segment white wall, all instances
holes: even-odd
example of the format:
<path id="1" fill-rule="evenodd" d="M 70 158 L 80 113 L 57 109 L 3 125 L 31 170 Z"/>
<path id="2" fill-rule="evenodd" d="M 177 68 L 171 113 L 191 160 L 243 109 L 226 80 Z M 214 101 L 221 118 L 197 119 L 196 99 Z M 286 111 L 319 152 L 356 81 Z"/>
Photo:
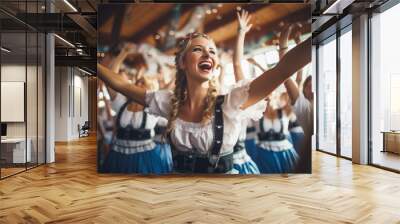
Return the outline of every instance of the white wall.
<path id="1" fill-rule="evenodd" d="M 11 65 L 2 65 L 1 68 L 1 81 L 18 81 L 25 82 L 25 65 L 22 65 L 15 64 Z M 7 123 L 7 137 L 25 137 L 25 123 L 23 122 L 10 122 L 12 123 Z M 8 108 L 1 108 L 1 110 L 5 110 Z"/>
<path id="2" fill-rule="evenodd" d="M 56 77 L 55 106 L 55 141 L 67 141 L 79 138 L 78 128 L 78 124 L 82 126 L 88 119 L 88 78 L 83 76 L 84 74 L 75 68 L 69 67 L 56 67 Z"/>
<path id="3" fill-rule="evenodd" d="M 36 67 L 31 66 L 25 67 L 25 65 L 11 64 L 6 64 L 1 66 L 1 81 L 10 82 L 16 82 L 14 81 L 23 82 L 27 83 L 25 79 L 26 73 L 26 68 L 29 75 L 30 74 L 36 74 Z M 25 122 L 7 122 L 7 137 L 25 137 Z M 35 88 L 27 88 L 27 106 L 30 107 L 30 111 L 32 111 L 32 107 L 36 108 L 37 102 L 36 95 L 36 80 L 32 80 L 28 75 L 29 81 L 29 87 L 34 86 Z M 36 124 L 37 117 L 36 113 L 27 113 L 27 118 L 28 122 L 35 121 Z M 28 129 L 33 126 L 34 125 L 28 125 Z M 7 108 L 1 108 L 1 110 L 7 110 Z M 28 130 L 28 137 L 31 132 Z M 36 131 L 36 126 L 34 128 Z"/>
<path id="4" fill-rule="evenodd" d="M 56 67 L 55 70 L 55 141 L 68 141 L 68 116 L 69 118 L 68 109 L 68 102 L 69 98 L 68 94 L 69 90 L 69 84 L 68 67 Z"/>
<path id="5" fill-rule="evenodd" d="M 12 138 L 25 138 L 26 135 L 29 140 L 30 138 L 32 161 L 36 163 L 36 158 L 39 158 L 39 163 L 44 163 L 44 126 L 45 122 L 44 117 L 44 98 L 43 79 L 44 75 L 41 67 L 32 66 L 28 65 L 27 67 L 23 64 L 3 64 L 1 67 L 1 81 L 15 82 L 16 81 L 26 83 L 26 104 L 22 109 L 22 113 L 26 113 L 26 120 L 23 122 L 7 122 L 7 137 Z M 1 110 L 10 110 L 10 108 L 1 108 Z M 40 155 L 37 157 L 37 152 Z M 25 79 L 27 76 L 27 82 Z M 1 97 L 7 97 L 6 95 Z"/>

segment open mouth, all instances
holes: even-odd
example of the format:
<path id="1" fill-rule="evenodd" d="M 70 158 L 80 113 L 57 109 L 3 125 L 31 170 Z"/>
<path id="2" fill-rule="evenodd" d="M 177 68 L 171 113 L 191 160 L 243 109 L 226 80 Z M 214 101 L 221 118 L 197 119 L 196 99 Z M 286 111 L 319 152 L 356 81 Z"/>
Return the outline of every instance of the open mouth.
<path id="1" fill-rule="evenodd" d="M 199 63 L 198 66 L 201 71 L 206 72 L 210 72 L 212 69 L 213 63 L 209 61 L 203 61 Z"/>

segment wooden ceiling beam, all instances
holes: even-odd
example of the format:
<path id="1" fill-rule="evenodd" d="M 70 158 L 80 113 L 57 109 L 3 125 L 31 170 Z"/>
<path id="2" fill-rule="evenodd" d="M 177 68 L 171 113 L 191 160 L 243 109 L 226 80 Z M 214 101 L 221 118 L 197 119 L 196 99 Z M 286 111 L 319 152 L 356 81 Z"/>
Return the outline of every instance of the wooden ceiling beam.
<path id="1" fill-rule="evenodd" d="M 139 42 L 144 42 L 154 46 L 156 45 L 154 37 L 154 33 L 155 34 L 167 26 L 168 26 L 170 20 L 171 14 L 169 13 L 163 16 L 153 23 L 148 26 L 140 33 L 128 39 L 132 40 L 130 41 Z M 198 5 L 192 4 L 184 4 L 181 10 L 181 17 L 179 22 L 178 27 L 184 26 L 183 22 L 188 20 L 192 12 L 192 9 Z"/>
<path id="2" fill-rule="evenodd" d="M 251 14 L 252 18 L 252 21 L 258 21 L 258 23 L 254 24 L 252 30 L 256 26 L 262 26 L 265 24 L 272 24 L 277 23 L 289 15 L 305 8 L 309 8 L 307 4 L 271 4 L 266 7 L 260 9 Z M 233 20 L 206 33 L 217 43 L 223 42 L 231 39 L 236 37 L 237 31 L 238 23 L 237 19 Z"/>
<path id="3" fill-rule="evenodd" d="M 164 23 L 169 20 L 161 20 L 159 19 L 167 17 L 174 6 L 174 4 L 165 4 L 157 5 L 157 7 L 153 7 L 149 4 L 144 4 L 142 5 L 133 5 L 127 8 L 122 25 L 123 29 L 121 31 L 121 37 L 125 39 L 125 38 L 134 39 L 140 39 L 136 36 L 140 36 L 143 31 L 147 32 L 151 26 L 155 26 L 154 24 Z"/>
<path id="4" fill-rule="evenodd" d="M 264 36 L 271 34 L 274 32 L 280 32 L 282 28 L 280 27 L 279 22 L 283 21 L 288 24 L 299 22 L 306 22 L 310 19 L 309 8 L 303 8 L 295 12 L 287 15 L 283 17 L 278 20 L 271 21 L 260 26 L 258 28 L 253 25 L 252 29 L 250 31 L 246 36 L 245 43 L 254 42 L 258 40 Z M 229 48 L 234 48 L 236 40 L 236 35 L 224 41 L 223 46 Z M 300 31 L 304 34 L 305 33 L 311 33 L 311 24 L 307 25 L 304 25 Z M 291 35 L 290 38 L 294 38 Z M 277 36 L 274 38 L 278 38 Z"/>
<path id="5" fill-rule="evenodd" d="M 265 7 L 268 7 L 268 4 L 262 4 L 264 5 L 258 4 L 228 4 L 225 6 L 224 4 L 224 7 L 229 7 L 227 12 L 223 15 L 220 16 L 223 17 L 219 20 L 216 20 L 216 17 L 214 17 L 214 20 L 208 21 L 205 25 L 205 33 L 209 33 L 232 22 L 237 20 L 237 7 L 242 7 L 240 8 L 244 9 L 249 12 L 249 14 L 255 13 L 258 10 L 260 10 Z"/>

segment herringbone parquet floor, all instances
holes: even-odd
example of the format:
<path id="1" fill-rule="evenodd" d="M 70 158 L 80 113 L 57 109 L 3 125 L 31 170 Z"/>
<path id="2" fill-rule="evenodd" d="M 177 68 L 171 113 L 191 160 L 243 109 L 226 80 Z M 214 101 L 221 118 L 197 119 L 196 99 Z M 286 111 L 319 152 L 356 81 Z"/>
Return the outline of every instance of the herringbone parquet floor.
<path id="1" fill-rule="evenodd" d="M 56 150 L 57 162 L 0 181 L 0 223 L 374 223 L 400 223 L 400 175 L 368 166 L 351 165 L 351 162 L 318 152 L 313 152 L 313 175 L 292 175 L 288 177 L 276 176 L 192 177 L 152 177 L 97 174 L 96 169 L 96 144 L 94 136 L 83 140 L 64 144 L 58 144 Z"/>

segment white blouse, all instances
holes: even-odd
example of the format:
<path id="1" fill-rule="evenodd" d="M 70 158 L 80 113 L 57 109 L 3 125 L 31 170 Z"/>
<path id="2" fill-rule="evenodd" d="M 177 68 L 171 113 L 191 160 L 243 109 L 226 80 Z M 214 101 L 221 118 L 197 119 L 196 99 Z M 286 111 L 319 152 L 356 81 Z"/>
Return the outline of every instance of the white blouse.
<path id="1" fill-rule="evenodd" d="M 222 106 L 224 126 L 223 137 L 223 143 L 221 149 L 221 156 L 228 154 L 233 152 L 233 148 L 237 141 L 240 133 L 242 129 L 243 121 L 249 118 L 256 120 L 261 118 L 266 105 L 265 101 L 261 100 L 260 102 L 249 107 L 244 110 L 240 109 L 241 105 L 247 101 L 249 94 L 250 81 L 246 80 L 238 83 L 226 96 Z M 180 151 L 206 156 L 211 149 L 213 141 L 213 129 L 214 117 L 212 117 L 211 121 L 206 124 L 192 122 L 188 122 L 178 118 L 175 123 L 175 127 L 170 136 L 172 142 L 176 149 Z M 170 101 L 174 92 L 167 90 L 160 90 L 162 91 L 148 92 L 146 95 L 146 104 L 150 113 L 167 118 L 169 118 L 171 107 Z"/>
<path id="2" fill-rule="evenodd" d="M 142 124 L 143 116 L 144 115 L 143 111 L 134 112 L 130 111 L 129 111 L 126 106 L 120 118 L 120 126 L 122 127 L 126 127 L 130 124 L 135 128 L 140 128 L 141 124 Z M 111 105 L 113 110 L 118 114 L 123 105 L 127 102 L 127 98 L 118 92 L 117 95 L 114 100 L 113 100 Z M 146 121 L 145 129 L 154 129 L 158 121 L 158 117 L 148 113 Z M 154 133 L 155 132 L 152 132 L 152 137 Z"/>
<path id="3" fill-rule="evenodd" d="M 266 132 L 272 129 L 273 131 L 277 133 L 281 131 L 281 122 L 279 118 L 272 119 L 265 118 L 263 115 L 263 121 L 264 131 Z M 292 122 L 293 122 L 297 119 L 295 114 L 294 113 L 286 114 L 283 110 L 282 114 L 282 118 L 283 132 L 285 135 L 289 135 L 289 129 L 288 129 L 290 120 Z M 253 123 L 256 128 L 257 133 L 261 132 L 260 128 L 259 121 L 254 121 Z"/>
<path id="4" fill-rule="evenodd" d="M 156 146 L 153 139 L 141 140 L 127 140 L 115 138 L 113 145 L 113 150 L 124 154 L 132 154 L 152 150 Z M 120 127 L 126 127 L 130 124 L 135 128 L 140 128 L 144 115 L 143 111 L 134 112 L 130 111 L 126 107 L 121 115 L 120 122 Z M 111 105 L 113 110 L 117 112 L 117 116 L 122 106 L 127 102 L 127 98 L 121 94 L 118 93 L 115 99 L 113 100 Z M 155 134 L 154 129 L 158 121 L 158 117 L 150 114 L 148 114 L 146 120 L 145 129 L 151 129 L 151 135 L 153 138 Z"/>
<path id="5" fill-rule="evenodd" d="M 292 121 L 292 122 L 296 121 L 296 117 L 294 113 L 286 114 L 283 110 L 282 117 L 282 126 L 279 118 L 271 119 L 266 118 L 263 116 L 262 120 L 265 132 L 272 130 L 276 133 L 280 132 L 283 124 L 283 132 L 285 135 L 289 135 L 289 122 Z M 268 150 L 277 151 L 275 152 L 284 151 L 293 148 L 293 146 L 291 142 L 286 138 L 285 139 L 278 141 L 261 141 L 257 139 L 257 144 L 262 148 Z M 257 134 L 261 132 L 260 128 L 259 121 L 254 121 L 254 125 L 256 128 Z"/>

